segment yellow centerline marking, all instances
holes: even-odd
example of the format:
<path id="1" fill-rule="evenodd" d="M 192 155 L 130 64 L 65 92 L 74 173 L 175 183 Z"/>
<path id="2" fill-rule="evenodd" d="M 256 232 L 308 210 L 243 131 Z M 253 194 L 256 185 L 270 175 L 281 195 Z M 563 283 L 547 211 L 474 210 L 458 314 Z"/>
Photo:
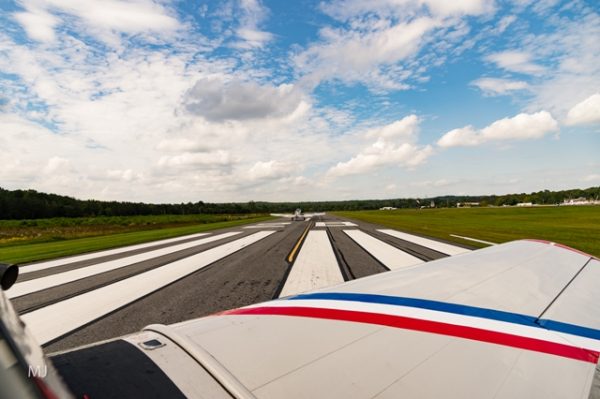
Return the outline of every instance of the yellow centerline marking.
<path id="1" fill-rule="evenodd" d="M 309 224 L 300 238 L 297 242 L 292 251 L 289 255 L 287 259 L 289 263 L 292 263 L 294 259 L 296 253 L 308 232 L 311 226 L 310 222 Z"/>

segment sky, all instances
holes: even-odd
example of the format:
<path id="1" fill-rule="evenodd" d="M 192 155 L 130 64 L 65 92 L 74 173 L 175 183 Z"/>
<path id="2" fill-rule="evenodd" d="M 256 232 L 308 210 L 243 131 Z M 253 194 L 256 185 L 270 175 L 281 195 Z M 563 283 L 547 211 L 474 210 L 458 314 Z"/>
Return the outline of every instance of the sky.
<path id="1" fill-rule="evenodd" d="M 7 189 L 32 189 L 88 199 L 158 202 L 196 202 L 332 200 L 516 193 L 600 186 L 600 3 L 594 0 L 452 0 L 212 1 L 122 0 L 0 0 L 0 187 Z"/>

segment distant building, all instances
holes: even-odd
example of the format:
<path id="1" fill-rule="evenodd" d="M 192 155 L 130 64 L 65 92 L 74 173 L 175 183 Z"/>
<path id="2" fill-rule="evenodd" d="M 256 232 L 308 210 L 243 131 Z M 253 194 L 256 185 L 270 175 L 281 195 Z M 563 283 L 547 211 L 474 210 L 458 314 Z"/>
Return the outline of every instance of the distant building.
<path id="1" fill-rule="evenodd" d="M 395 210 L 398 208 L 392 207 L 383 207 L 378 210 Z"/>
<path id="2" fill-rule="evenodd" d="M 600 201 L 598 200 L 587 200 L 586 198 L 580 197 L 579 198 L 571 199 L 565 199 L 561 205 L 571 206 L 584 205 L 600 205 Z"/>
<path id="3" fill-rule="evenodd" d="M 429 206 L 425 205 L 420 206 L 420 210 L 421 209 L 435 208 L 435 202 L 433 201 L 431 201 Z"/>
<path id="4" fill-rule="evenodd" d="M 457 205 L 458 208 L 465 207 L 476 207 L 480 206 L 480 203 L 478 202 L 458 202 Z"/>
<path id="5" fill-rule="evenodd" d="M 533 203 L 531 202 L 526 202 L 522 203 L 517 203 L 516 206 L 519 207 L 532 207 L 533 205 Z"/>

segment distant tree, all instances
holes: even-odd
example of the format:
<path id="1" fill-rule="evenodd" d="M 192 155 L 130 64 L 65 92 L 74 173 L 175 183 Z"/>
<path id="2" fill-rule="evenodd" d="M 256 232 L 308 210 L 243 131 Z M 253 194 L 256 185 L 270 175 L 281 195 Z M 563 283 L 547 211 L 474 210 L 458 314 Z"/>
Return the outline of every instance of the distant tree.
<path id="1" fill-rule="evenodd" d="M 407 198 L 308 202 L 258 202 L 252 201 L 245 203 L 208 203 L 201 201 L 176 204 L 154 204 L 127 202 L 89 200 L 82 201 L 71 197 L 37 192 L 33 190 L 7 190 L 0 187 L 0 219 L 32 219 L 58 217 L 126 216 L 172 214 L 234 214 L 280 212 L 293 212 L 297 207 L 309 212 L 345 210 L 373 210 L 388 206 L 399 208 L 415 208 L 419 206 L 416 200 Z M 539 204 L 554 204 L 562 202 L 566 199 L 582 197 L 589 199 L 600 199 L 600 186 L 583 189 L 576 189 L 557 191 L 544 190 L 539 192 L 514 194 L 481 196 L 442 196 L 420 199 L 420 204 L 429 204 L 432 200 L 439 206 L 455 207 L 458 202 L 478 202 L 483 206 L 490 204 L 499 205 L 514 205 L 520 202 L 533 202 Z"/>

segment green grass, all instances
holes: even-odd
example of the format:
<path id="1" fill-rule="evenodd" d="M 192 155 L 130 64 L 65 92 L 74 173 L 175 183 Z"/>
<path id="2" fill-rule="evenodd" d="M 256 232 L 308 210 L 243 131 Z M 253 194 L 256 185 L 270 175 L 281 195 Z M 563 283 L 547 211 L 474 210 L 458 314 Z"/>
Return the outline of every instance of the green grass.
<path id="1" fill-rule="evenodd" d="M 344 217 L 378 224 L 396 229 L 479 247 L 485 245 L 449 236 L 454 234 L 497 243 L 526 238 L 542 239 L 564 244 L 596 256 L 600 258 L 600 206 L 572 206 L 570 207 L 493 208 L 427 209 L 420 210 L 410 209 L 403 209 L 391 211 L 372 211 L 338 212 L 334 214 Z"/>
<path id="2" fill-rule="evenodd" d="M 187 219 L 175 221 L 166 217 L 161 220 L 160 217 L 149 217 L 143 222 L 137 224 L 130 220 L 126 227 L 126 232 L 115 233 L 104 223 L 93 224 L 90 220 L 83 234 L 88 234 L 79 239 L 80 230 L 67 228 L 73 224 L 78 225 L 76 221 L 66 222 L 69 226 L 62 226 L 65 222 L 56 218 L 56 223 L 52 224 L 52 219 L 45 219 L 40 223 L 45 227 L 35 226 L 38 230 L 42 231 L 47 228 L 55 232 L 55 236 L 45 238 L 35 237 L 8 241 L 0 244 L 0 262 L 9 263 L 24 263 L 45 260 L 100 250 L 141 243 L 212 230 L 237 226 L 272 219 L 272 217 L 252 215 L 253 217 L 225 215 L 220 215 L 223 221 L 211 221 L 220 219 L 214 215 L 188 215 Z M 0 230 L 6 233 L 6 227 L 5 221 L 0 221 Z M 168 226 L 175 223 L 186 224 L 178 226 Z M 48 235 L 44 230 L 40 235 Z M 154 222 L 147 224 L 150 219 Z"/>
<path id="3" fill-rule="evenodd" d="M 236 220 L 265 216 L 264 214 L 233 215 L 227 214 L 194 214 L 192 215 L 166 215 L 94 217 L 14 220 L 0 220 L 0 248 L 6 245 L 12 245 L 21 243 L 26 244 L 37 242 L 48 242 L 60 240 L 104 235 L 169 227 L 175 227 Z"/>

